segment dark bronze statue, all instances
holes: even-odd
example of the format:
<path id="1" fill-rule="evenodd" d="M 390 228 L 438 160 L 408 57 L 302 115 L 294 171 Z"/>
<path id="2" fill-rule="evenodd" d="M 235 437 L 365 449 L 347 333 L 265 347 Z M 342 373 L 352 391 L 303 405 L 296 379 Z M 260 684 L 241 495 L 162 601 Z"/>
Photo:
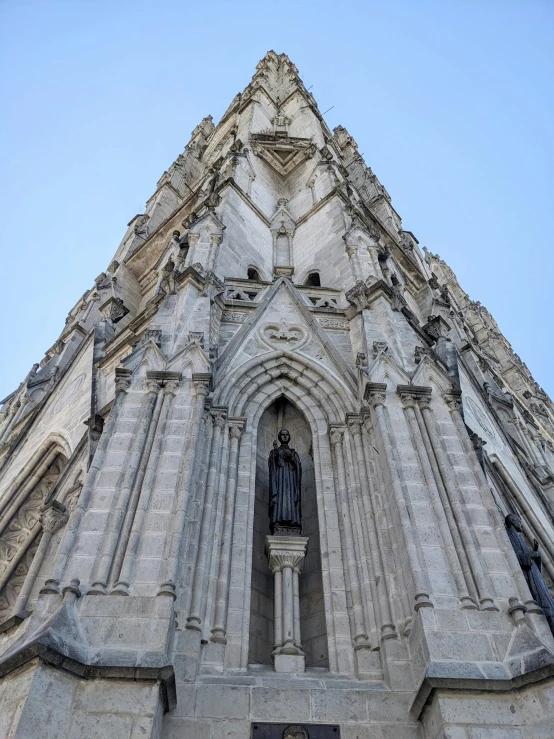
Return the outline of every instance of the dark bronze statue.
<path id="1" fill-rule="evenodd" d="M 522 522 L 520 516 L 516 514 L 508 514 L 505 519 L 505 523 L 510 540 L 524 574 L 533 598 L 542 609 L 554 635 L 554 599 L 547 586 L 541 573 L 542 567 L 542 559 L 538 550 L 538 543 L 536 538 L 533 543 L 533 550 L 530 551 L 522 536 Z"/>
<path id="2" fill-rule="evenodd" d="M 278 533 L 301 534 L 301 482 L 302 468 L 298 453 L 293 449 L 289 447 L 290 437 L 288 430 L 282 429 L 278 435 L 280 445 L 275 441 L 268 460 L 269 470 L 269 507 L 270 529 L 271 533 Z"/>

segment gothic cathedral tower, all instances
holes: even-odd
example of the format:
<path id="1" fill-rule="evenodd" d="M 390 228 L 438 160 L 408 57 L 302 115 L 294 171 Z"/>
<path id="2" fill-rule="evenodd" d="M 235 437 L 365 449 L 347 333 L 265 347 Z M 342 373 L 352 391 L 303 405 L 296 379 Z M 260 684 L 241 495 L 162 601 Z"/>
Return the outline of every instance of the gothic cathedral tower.
<path id="1" fill-rule="evenodd" d="M 115 737 L 134 739 L 312 739 L 326 737 L 349 739 L 544 739 L 554 736 L 554 407 L 481 304 L 470 300 L 444 261 L 419 246 L 345 128 L 329 129 L 289 57 L 268 52 L 245 91 L 234 98 L 218 125 L 202 119 L 183 152 L 161 178 L 143 213 L 134 217 L 112 261 L 70 312 L 60 337 L 1 407 L 0 428 L 0 735 L 20 739 Z"/>

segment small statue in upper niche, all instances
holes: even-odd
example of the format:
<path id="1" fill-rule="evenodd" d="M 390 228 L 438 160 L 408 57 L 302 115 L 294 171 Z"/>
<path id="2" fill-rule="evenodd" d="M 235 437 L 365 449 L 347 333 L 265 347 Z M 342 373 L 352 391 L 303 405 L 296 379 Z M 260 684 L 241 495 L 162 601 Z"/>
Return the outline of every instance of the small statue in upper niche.
<path id="1" fill-rule="evenodd" d="M 171 257 L 170 257 L 160 271 L 161 279 L 156 292 L 156 295 L 162 294 L 171 295 L 175 295 L 175 263 Z"/>
<path id="2" fill-rule="evenodd" d="M 135 225 L 134 230 L 135 235 L 144 238 L 148 237 L 148 226 L 149 216 L 145 214 L 140 218 L 139 222 Z"/>
<path id="3" fill-rule="evenodd" d="M 301 533 L 301 484 L 302 468 L 299 455 L 295 450 L 289 447 L 290 435 L 287 429 L 282 429 L 278 435 L 280 445 L 275 441 L 268 460 L 269 472 L 269 507 L 270 529 L 271 533 Z"/>
<path id="4" fill-rule="evenodd" d="M 542 609 L 552 632 L 554 635 L 554 599 L 547 586 L 542 575 L 542 559 L 538 549 L 538 543 L 536 538 L 533 542 L 533 550 L 530 551 L 522 536 L 522 520 L 518 514 L 508 514 L 505 519 L 507 533 L 522 569 L 530 590 L 532 597 Z"/>

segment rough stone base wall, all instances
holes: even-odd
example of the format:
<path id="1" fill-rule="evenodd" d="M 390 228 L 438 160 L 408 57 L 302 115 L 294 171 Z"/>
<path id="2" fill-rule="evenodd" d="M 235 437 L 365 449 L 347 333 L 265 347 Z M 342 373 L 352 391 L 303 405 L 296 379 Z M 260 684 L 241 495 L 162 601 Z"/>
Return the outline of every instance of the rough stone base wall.
<path id="1" fill-rule="evenodd" d="M 12 739 L 105 739 L 159 739 L 162 715 L 162 707 L 157 682 L 139 682 L 127 680 L 83 680 L 68 673 L 35 662 L 5 676 L 0 689 L 0 736 Z"/>
<path id="2" fill-rule="evenodd" d="M 194 684 L 179 684 L 180 674 L 176 673 L 178 701 L 176 709 L 164 715 L 162 739 L 247 739 L 250 735 L 252 722 L 328 723 L 340 724 L 341 739 L 423 739 L 420 723 L 409 718 L 410 693 L 390 692 L 383 684 L 372 684 L 337 678 L 326 678 L 315 668 L 301 677 L 288 676 L 284 677 L 268 671 L 246 676 L 203 677 Z"/>
<path id="3" fill-rule="evenodd" d="M 423 715 L 424 735 L 425 739 L 552 739 L 554 735 L 554 681 L 550 680 L 522 690 L 499 694 L 438 691 Z"/>

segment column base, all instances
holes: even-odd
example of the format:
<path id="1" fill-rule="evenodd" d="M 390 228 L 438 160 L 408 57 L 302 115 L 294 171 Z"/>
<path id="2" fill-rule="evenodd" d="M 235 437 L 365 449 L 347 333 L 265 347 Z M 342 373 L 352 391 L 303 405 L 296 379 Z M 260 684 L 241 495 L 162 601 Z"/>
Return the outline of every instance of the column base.
<path id="1" fill-rule="evenodd" d="M 274 666 L 275 672 L 282 673 L 303 673 L 305 670 L 305 656 L 302 654 L 295 654 L 297 655 L 279 653 L 279 654 L 274 655 Z"/>

